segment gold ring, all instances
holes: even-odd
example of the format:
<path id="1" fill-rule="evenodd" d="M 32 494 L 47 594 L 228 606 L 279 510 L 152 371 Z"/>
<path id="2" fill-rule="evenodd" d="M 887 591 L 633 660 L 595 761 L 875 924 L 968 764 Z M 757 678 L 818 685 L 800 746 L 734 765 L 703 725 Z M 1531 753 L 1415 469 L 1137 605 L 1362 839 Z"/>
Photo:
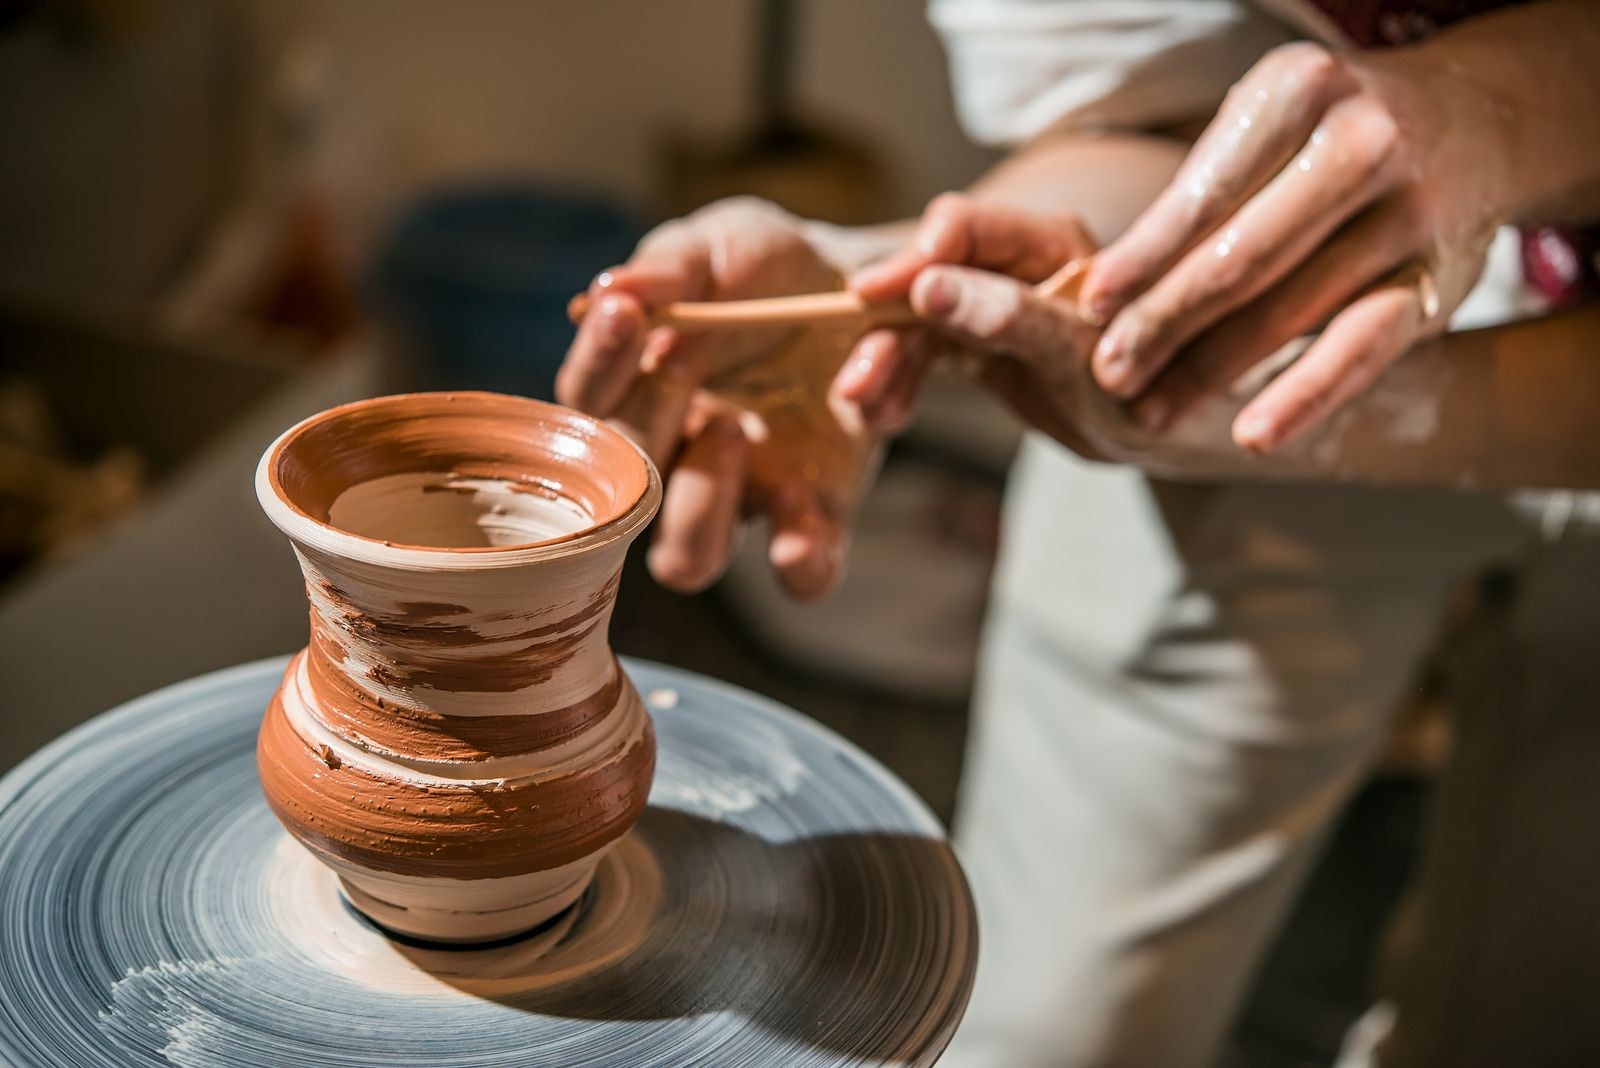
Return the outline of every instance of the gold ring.
<path id="1" fill-rule="evenodd" d="M 1388 285 L 1405 286 L 1415 290 L 1424 321 L 1430 321 L 1438 315 L 1440 308 L 1439 290 L 1433 268 L 1423 259 L 1415 259 L 1398 268 L 1388 281 Z"/>

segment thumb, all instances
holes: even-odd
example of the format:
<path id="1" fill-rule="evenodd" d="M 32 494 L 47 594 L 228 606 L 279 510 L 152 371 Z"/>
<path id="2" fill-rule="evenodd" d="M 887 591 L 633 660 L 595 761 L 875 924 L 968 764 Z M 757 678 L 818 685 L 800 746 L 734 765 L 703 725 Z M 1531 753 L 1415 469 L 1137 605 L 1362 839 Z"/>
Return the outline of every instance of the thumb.
<path id="1" fill-rule="evenodd" d="M 924 321 L 963 342 L 989 352 L 1013 356 L 1025 364 L 1040 368 L 1055 367 L 1088 350 L 1099 331 L 1082 320 L 1068 301 L 1040 297 L 1032 287 L 1002 275 L 964 267 L 935 266 L 922 271 L 913 283 L 910 296 L 913 308 Z"/>
<path id="2" fill-rule="evenodd" d="M 913 241 L 904 250 L 858 272 L 850 281 L 850 288 L 868 301 L 902 298 L 920 271 L 934 264 L 959 264 L 994 271 L 1029 282 L 1040 282 L 1068 262 L 1090 255 L 1097 245 L 1075 216 L 1044 215 L 948 192 L 934 199 L 920 218 Z"/>

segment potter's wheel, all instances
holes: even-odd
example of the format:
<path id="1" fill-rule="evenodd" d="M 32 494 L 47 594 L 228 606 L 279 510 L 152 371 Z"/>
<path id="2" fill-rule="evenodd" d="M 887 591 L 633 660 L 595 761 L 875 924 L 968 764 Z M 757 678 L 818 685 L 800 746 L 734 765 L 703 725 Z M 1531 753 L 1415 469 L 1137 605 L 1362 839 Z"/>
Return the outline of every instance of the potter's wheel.
<path id="1" fill-rule="evenodd" d="M 69 733 L 0 779 L 0 1065 L 456 1067 L 932 1063 L 949 1039 L 965 1004 L 975 962 L 976 932 L 966 885 L 934 819 L 906 789 L 859 751 L 803 718 L 744 692 L 654 664 L 627 665 L 656 718 L 660 761 L 647 815 L 607 857 L 582 903 L 545 930 L 507 945 L 458 951 L 393 942 L 341 904 L 333 877 L 284 835 L 261 799 L 254 770 L 255 730 L 284 663 L 275 659 L 205 676 L 142 698 Z"/>

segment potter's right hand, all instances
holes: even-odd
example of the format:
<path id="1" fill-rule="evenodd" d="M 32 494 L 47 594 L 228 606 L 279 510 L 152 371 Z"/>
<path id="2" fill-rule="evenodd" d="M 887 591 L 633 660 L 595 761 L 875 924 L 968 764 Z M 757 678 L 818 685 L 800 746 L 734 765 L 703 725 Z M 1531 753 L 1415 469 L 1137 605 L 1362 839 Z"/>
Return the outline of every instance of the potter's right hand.
<path id="1" fill-rule="evenodd" d="M 789 594 L 805 600 L 825 594 L 842 574 L 850 518 L 875 461 L 878 437 L 865 426 L 856 405 L 829 397 L 828 385 L 855 341 L 847 333 L 777 328 L 697 334 L 647 325 L 646 308 L 679 300 L 726 300 L 838 289 L 843 277 L 808 237 L 802 221 L 765 201 L 737 197 L 711 205 L 649 233 L 627 264 L 601 274 L 590 287 L 591 305 L 556 380 L 558 400 L 611 421 L 633 434 L 665 474 L 668 486 L 647 562 L 659 582 L 684 591 L 706 587 L 726 568 L 744 519 L 764 516 L 769 524 L 768 558 Z"/>

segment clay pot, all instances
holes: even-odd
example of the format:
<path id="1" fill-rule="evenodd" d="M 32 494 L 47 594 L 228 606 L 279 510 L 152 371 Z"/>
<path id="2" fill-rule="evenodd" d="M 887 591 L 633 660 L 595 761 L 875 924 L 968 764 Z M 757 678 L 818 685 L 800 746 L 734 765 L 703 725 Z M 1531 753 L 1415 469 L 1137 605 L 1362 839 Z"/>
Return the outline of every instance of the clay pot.
<path id="1" fill-rule="evenodd" d="M 659 506 L 661 483 L 650 461 L 628 439 L 599 421 L 553 405 L 483 392 L 390 396 L 334 408 L 292 427 L 269 448 L 257 469 L 257 494 L 269 518 L 290 538 L 303 569 L 311 610 L 310 645 L 292 659 L 258 736 L 258 767 L 267 801 L 286 829 L 339 874 L 351 903 L 386 928 L 433 941 L 477 941 L 506 937 L 538 925 L 578 899 L 601 857 L 643 811 L 654 770 L 654 737 L 646 710 L 609 648 L 607 630 L 625 551 Z"/>

